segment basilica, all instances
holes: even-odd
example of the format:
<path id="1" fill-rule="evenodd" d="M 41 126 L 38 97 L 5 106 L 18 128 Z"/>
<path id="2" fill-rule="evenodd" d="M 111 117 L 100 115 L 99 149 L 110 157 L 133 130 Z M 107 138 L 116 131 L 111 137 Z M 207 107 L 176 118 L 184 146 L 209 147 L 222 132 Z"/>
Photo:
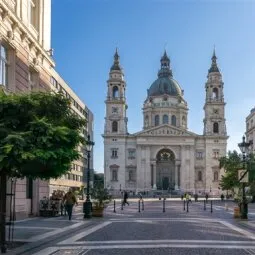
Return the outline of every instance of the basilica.
<path id="1" fill-rule="evenodd" d="M 118 51 L 116 50 L 113 64 L 110 70 L 107 85 L 106 111 L 104 133 L 104 163 L 105 187 L 115 194 L 123 190 L 138 192 L 155 190 L 196 193 L 201 195 L 207 193 L 213 195 L 219 194 L 219 182 L 223 173 L 219 166 L 218 159 L 226 154 L 227 140 L 228 139 L 225 122 L 225 106 L 222 76 L 218 67 L 215 51 L 213 53 L 211 66 L 208 71 L 207 80 L 204 86 L 205 90 L 204 116 L 203 123 L 204 127 L 203 134 L 197 134 L 188 130 L 188 105 L 184 97 L 184 92 L 178 82 L 174 79 L 168 55 L 165 51 L 160 60 L 160 68 L 157 79 L 149 86 L 142 110 L 143 126 L 142 131 L 132 134 L 128 133 L 128 121 L 127 114 L 128 100 L 125 95 L 126 85 Z"/>

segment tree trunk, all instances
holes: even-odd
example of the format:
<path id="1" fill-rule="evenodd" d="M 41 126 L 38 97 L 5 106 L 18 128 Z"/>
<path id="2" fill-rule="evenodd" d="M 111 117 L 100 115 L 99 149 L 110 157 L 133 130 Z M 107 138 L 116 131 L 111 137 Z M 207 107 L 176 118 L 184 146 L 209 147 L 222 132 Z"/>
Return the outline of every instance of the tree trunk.
<path id="1" fill-rule="evenodd" d="M 6 228 L 5 230 L 6 224 L 6 198 L 7 178 L 6 174 L 2 173 L 1 172 L 0 179 L 0 237 L 1 253 L 6 253 L 7 248 L 6 245 Z"/>

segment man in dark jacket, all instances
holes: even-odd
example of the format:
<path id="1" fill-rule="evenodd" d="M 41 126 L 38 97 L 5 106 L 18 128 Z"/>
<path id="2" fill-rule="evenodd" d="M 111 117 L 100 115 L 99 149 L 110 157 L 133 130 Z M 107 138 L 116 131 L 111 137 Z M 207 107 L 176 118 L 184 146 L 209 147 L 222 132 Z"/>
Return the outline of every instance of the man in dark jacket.
<path id="1" fill-rule="evenodd" d="M 126 191 L 124 192 L 123 205 L 128 204 L 129 206 L 128 200 L 127 202 L 128 197 L 128 193 Z"/>

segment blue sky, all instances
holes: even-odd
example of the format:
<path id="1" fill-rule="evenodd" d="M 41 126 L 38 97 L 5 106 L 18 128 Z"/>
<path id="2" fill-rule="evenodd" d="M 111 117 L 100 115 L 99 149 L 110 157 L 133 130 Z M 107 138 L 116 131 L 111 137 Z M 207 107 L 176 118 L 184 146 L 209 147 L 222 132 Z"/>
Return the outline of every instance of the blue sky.
<path id="1" fill-rule="evenodd" d="M 211 62 L 211 56 L 215 44 L 218 63 L 223 76 L 225 100 L 227 104 L 225 109 L 227 129 L 229 137 L 228 144 L 228 150 L 237 149 L 237 145 L 245 131 L 245 119 L 255 104 L 255 35 L 254 31 L 255 17 L 255 2 L 251 0 L 210 0 L 206 1 L 156 0 L 60 0 L 52 0 L 52 43 L 57 70 L 71 87 L 93 112 L 95 120 L 94 124 L 95 142 L 94 167 L 96 171 L 103 172 L 103 141 L 102 136 L 104 129 L 105 106 L 104 101 L 106 97 L 108 73 L 113 61 L 113 53 L 118 46 L 127 85 L 128 121 L 128 131 L 132 133 L 142 130 L 142 106 L 147 94 L 147 90 L 157 77 L 157 72 L 160 66 L 160 58 L 165 48 L 170 58 L 174 77 L 184 90 L 184 96 L 189 108 L 188 127 L 190 131 L 202 134 L 203 128 L 205 93 L 204 85 Z"/>

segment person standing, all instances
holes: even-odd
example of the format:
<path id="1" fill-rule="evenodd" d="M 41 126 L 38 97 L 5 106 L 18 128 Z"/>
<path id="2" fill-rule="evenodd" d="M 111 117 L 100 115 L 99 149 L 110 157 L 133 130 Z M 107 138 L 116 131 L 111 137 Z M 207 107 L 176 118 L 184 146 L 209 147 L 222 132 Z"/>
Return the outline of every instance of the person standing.
<path id="1" fill-rule="evenodd" d="M 72 188 L 70 188 L 68 192 L 65 195 L 63 199 L 64 204 L 65 202 L 65 207 L 68 214 L 69 219 L 70 221 L 72 217 L 72 213 L 74 204 L 78 205 L 77 200 L 73 192 L 72 193 Z"/>
<path id="2" fill-rule="evenodd" d="M 125 190 L 124 194 L 123 203 L 124 207 L 126 203 L 127 204 L 129 205 L 128 200 L 127 202 L 128 196 L 128 194 Z"/>

